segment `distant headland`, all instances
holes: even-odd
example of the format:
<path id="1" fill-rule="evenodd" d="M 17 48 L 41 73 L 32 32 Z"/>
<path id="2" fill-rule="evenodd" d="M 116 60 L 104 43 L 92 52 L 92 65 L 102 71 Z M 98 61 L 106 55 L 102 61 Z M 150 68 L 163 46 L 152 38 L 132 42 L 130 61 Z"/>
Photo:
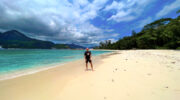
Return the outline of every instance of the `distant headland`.
<path id="1" fill-rule="evenodd" d="M 85 47 L 79 45 L 73 44 L 56 44 L 50 41 L 45 41 L 32 38 L 31 38 L 16 30 L 9 30 L 11 31 L 7 31 L 3 33 L 0 33 L 0 47 L 3 48 L 7 48 L 5 49 L 12 48 L 28 49 L 84 49 Z"/>

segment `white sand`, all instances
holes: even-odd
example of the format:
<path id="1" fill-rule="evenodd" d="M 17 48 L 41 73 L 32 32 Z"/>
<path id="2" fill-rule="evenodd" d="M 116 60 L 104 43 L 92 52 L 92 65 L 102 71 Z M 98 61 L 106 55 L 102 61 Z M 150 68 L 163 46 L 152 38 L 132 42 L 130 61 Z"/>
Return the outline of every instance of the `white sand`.
<path id="1" fill-rule="evenodd" d="M 105 56 L 100 56 L 93 59 L 95 70 L 94 72 L 90 71 L 84 71 L 85 67 L 84 60 L 75 61 L 64 65 L 58 68 L 50 69 L 46 71 L 9 80 L 0 81 L 0 100 L 180 100 L 180 51 L 166 50 L 130 50 L 128 51 L 118 51 L 113 54 Z"/>

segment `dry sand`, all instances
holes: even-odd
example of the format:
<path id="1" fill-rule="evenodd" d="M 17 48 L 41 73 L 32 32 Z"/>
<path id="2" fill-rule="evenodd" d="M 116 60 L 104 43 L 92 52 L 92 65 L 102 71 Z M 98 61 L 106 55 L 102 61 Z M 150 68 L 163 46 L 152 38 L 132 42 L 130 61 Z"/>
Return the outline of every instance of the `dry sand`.
<path id="1" fill-rule="evenodd" d="M 93 58 L 94 66 L 96 71 L 85 71 L 85 65 L 84 60 L 80 60 L 73 62 L 68 63 L 59 67 L 40 72 L 30 75 L 28 75 L 12 79 L 0 81 L 0 100 L 180 100 L 180 51 L 168 50 L 127 50 L 125 51 L 117 51 L 111 54 L 103 55 Z"/>

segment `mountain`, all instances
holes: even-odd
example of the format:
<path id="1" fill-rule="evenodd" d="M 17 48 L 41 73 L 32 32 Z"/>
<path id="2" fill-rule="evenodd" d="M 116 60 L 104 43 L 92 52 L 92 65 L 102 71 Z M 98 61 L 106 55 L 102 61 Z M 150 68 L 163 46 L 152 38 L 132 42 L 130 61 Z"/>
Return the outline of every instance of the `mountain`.
<path id="1" fill-rule="evenodd" d="M 68 45 L 64 44 L 55 44 L 53 47 L 53 48 L 58 49 L 71 49 Z"/>
<path id="2" fill-rule="evenodd" d="M 69 48 L 74 49 L 85 49 L 85 47 L 78 45 L 71 43 L 73 44 L 66 44 Z"/>
<path id="3" fill-rule="evenodd" d="M 35 39 L 28 37 L 22 33 L 16 30 L 12 30 L 2 33 L 0 33 L 0 46 L 3 48 L 16 48 L 31 49 L 53 49 L 51 48 L 60 49 L 84 49 L 85 47 L 79 45 L 73 44 L 56 44 L 52 42 L 48 41 L 44 41 Z"/>
<path id="4" fill-rule="evenodd" d="M 29 38 L 23 34 L 15 30 L 11 30 L 11 31 L 4 32 L 4 33 L 0 35 L 0 39 L 3 40 L 14 40 L 25 41 L 29 41 L 33 39 Z"/>
<path id="5" fill-rule="evenodd" d="M 19 32 L 15 30 L 10 30 L 12 31 L 3 32 L 5 33 L 0 34 L 0 45 L 4 48 L 25 48 L 29 49 L 27 48 L 32 49 L 48 49 L 53 48 L 51 47 L 55 44 L 52 42 L 48 41 L 44 41 L 30 38 Z"/>
<path id="6" fill-rule="evenodd" d="M 93 49 L 99 46 L 92 46 L 87 48 L 92 49 Z"/>
<path id="7" fill-rule="evenodd" d="M 73 44 L 56 44 L 52 47 L 58 49 L 85 49 L 85 47 L 79 45 Z"/>

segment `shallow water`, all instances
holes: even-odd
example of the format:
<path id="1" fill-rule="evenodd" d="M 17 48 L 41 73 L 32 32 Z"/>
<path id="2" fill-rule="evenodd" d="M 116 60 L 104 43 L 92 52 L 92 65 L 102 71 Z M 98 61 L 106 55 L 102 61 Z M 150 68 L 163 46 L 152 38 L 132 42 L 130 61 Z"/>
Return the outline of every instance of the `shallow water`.
<path id="1" fill-rule="evenodd" d="M 47 66 L 49 67 L 50 65 L 55 64 L 59 64 L 67 62 L 72 61 L 83 58 L 84 50 L 33 50 L 35 49 L 27 50 L 22 49 L 20 50 L 0 50 L 0 75 L 6 74 L 9 73 L 13 73 L 13 72 L 26 70 L 38 68 L 43 68 Z M 93 56 L 99 55 L 101 54 L 108 53 L 111 51 L 91 51 Z"/>

